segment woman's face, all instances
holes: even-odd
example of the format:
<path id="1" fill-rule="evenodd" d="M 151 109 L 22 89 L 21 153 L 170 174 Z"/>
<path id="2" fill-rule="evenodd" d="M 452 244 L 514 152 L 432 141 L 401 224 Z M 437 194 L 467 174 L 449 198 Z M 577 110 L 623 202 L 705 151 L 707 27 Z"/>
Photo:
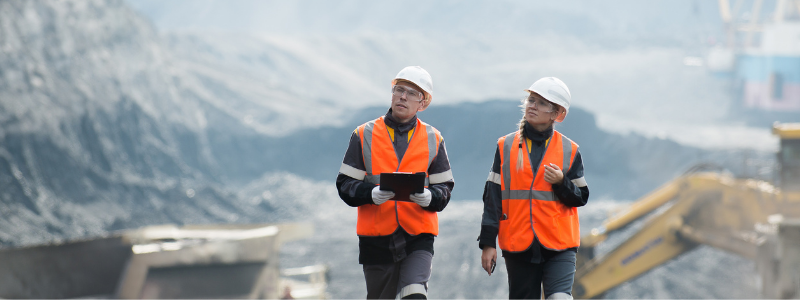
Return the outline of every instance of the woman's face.
<path id="1" fill-rule="evenodd" d="M 525 120 L 530 124 L 535 126 L 538 125 L 550 125 L 557 119 L 559 107 L 558 106 L 548 101 L 538 94 L 531 92 L 525 104 Z"/>

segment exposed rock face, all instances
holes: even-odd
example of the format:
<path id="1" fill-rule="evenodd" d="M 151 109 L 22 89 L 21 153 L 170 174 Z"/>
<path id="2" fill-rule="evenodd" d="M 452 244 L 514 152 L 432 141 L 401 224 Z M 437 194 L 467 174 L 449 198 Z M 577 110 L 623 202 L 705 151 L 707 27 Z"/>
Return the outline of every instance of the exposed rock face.
<path id="1" fill-rule="evenodd" d="M 209 150 L 206 129 L 210 119 L 234 119 L 235 112 L 223 112 L 214 108 L 183 81 L 192 78 L 176 67 L 153 27 L 120 1 L 0 1 L 0 162 L 0 246 L 20 245 L 102 233 L 111 230 L 157 223 L 232 222 L 242 217 L 240 209 L 231 206 L 235 197 L 219 188 L 218 166 Z"/>
<path id="2" fill-rule="evenodd" d="M 285 217 L 270 213 L 274 207 L 267 205 L 254 210 L 231 185 L 258 190 L 259 178 L 276 171 L 293 173 L 307 178 L 332 181 L 341 162 L 349 134 L 356 125 L 385 113 L 385 107 L 369 108 L 347 113 L 349 103 L 315 98 L 314 93 L 303 94 L 297 86 L 288 86 L 286 80 L 303 77 L 302 65 L 315 65 L 307 56 L 293 54 L 290 46 L 260 51 L 258 47 L 281 44 L 279 39 L 249 43 L 241 39 L 219 39 L 244 43 L 240 51 L 220 51 L 237 45 L 217 45 L 193 35 L 171 35 L 166 40 L 145 20 L 119 0 L 55 1 L 13 1 L 0 1 L 0 217 L 0 245 L 9 246 L 104 233 L 110 230 L 160 223 L 267 221 Z M 575 108 L 562 131 L 582 145 L 589 183 L 596 194 L 634 198 L 674 175 L 706 153 L 665 141 L 608 134 L 598 129 L 591 114 Z M 479 199 L 497 137 L 511 131 L 519 113 L 515 103 L 500 101 L 433 107 L 420 116 L 444 132 L 457 182 L 454 199 Z M 321 88 L 336 91 L 334 80 Z M 260 57 L 261 61 L 246 68 L 247 61 Z M 225 58 L 231 53 L 241 53 L 238 59 Z M 277 75 L 290 72 L 285 79 Z"/>

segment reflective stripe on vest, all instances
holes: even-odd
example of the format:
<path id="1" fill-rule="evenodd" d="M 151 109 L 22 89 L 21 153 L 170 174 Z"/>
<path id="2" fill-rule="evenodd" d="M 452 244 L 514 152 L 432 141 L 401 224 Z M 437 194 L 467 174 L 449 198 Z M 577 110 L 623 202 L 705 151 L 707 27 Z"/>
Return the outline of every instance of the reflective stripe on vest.
<path id="1" fill-rule="evenodd" d="M 544 165 L 555 164 L 566 174 L 571 166 L 578 145 L 556 131 L 548 142 L 541 164 L 534 166 L 529 157 L 527 143 L 520 143 L 521 136 L 519 131 L 498 139 L 498 146 L 503 152 L 501 159 L 501 189 L 503 218 L 500 222 L 499 235 L 500 249 L 512 252 L 520 252 L 529 249 L 536 235 L 546 249 L 561 250 L 578 246 L 580 238 L 577 209 L 565 206 L 556 198 L 551 185 L 544 180 Z M 522 169 L 517 170 L 517 159 L 520 151 L 524 151 L 522 157 Z"/>
<path id="2" fill-rule="evenodd" d="M 359 126 L 358 131 L 361 141 L 366 173 L 364 181 L 375 184 L 379 184 L 380 173 L 403 172 L 426 172 L 425 186 L 429 181 L 427 172 L 430 165 L 437 153 L 441 137 L 439 133 L 431 126 L 417 119 L 417 125 L 411 136 L 407 149 L 402 158 L 398 159 L 388 130 L 384 121 L 384 116 Z M 416 203 L 401 201 L 388 201 L 380 205 L 369 204 L 358 207 L 357 233 L 361 236 L 383 236 L 392 234 L 400 225 L 408 234 L 417 235 L 423 233 L 438 235 L 438 213 L 425 210 Z"/>

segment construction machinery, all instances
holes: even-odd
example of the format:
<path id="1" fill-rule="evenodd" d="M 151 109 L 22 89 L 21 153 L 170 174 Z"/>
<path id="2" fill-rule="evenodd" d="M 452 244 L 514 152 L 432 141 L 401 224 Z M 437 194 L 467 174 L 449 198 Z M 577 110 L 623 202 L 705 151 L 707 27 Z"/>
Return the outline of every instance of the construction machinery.
<path id="1" fill-rule="evenodd" d="M 167 299 L 184 298 L 315 299 L 326 298 L 327 267 L 323 265 L 281 270 L 278 263 L 280 246 L 285 242 L 312 236 L 314 227 L 305 223 L 218 225 L 192 225 L 180 227 L 172 225 L 153 226 L 111 233 L 107 236 L 69 242 L 0 250 L 0 298 L 24 299 L 69 298 L 88 298 Z"/>
<path id="2" fill-rule="evenodd" d="M 800 38 L 800 0 L 778 0 L 765 4 L 763 0 L 718 0 L 720 16 L 724 24 L 726 34 L 725 41 L 709 49 L 706 59 L 706 65 L 709 71 L 719 77 L 731 79 L 731 83 L 736 91 L 736 96 L 747 111 L 766 111 L 776 113 L 800 113 Z"/>
<path id="3" fill-rule="evenodd" d="M 778 175 L 774 183 L 753 179 L 737 178 L 722 172 L 710 172 L 702 165 L 667 183 L 606 220 L 602 224 L 581 238 L 573 294 L 575 298 L 599 298 L 607 291 L 693 249 L 699 245 L 707 245 L 737 254 L 755 261 L 760 277 L 762 295 L 767 298 L 800 298 L 800 123 L 790 124 L 774 123 L 773 132 L 781 139 L 777 157 Z M 595 248 L 611 234 L 629 226 L 640 219 L 641 228 L 613 250 L 601 256 L 595 256 Z"/>

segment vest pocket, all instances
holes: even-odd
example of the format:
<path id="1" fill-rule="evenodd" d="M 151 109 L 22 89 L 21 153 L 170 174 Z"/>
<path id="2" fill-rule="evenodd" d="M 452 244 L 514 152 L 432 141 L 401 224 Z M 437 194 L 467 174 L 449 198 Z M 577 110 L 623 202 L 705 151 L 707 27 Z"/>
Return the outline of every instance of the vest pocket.
<path id="1" fill-rule="evenodd" d="M 367 236 L 374 236 L 378 235 L 376 220 L 376 215 L 380 214 L 380 210 L 379 210 L 377 205 L 363 205 L 358 208 L 357 229 L 357 234 Z"/>
<path id="2" fill-rule="evenodd" d="M 571 244 L 575 241 L 579 241 L 579 227 L 578 223 L 577 216 L 573 215 L 568 215 L 564 216 L 553 217 L 556 229 L 556 235 L 561 243 Z"/>

